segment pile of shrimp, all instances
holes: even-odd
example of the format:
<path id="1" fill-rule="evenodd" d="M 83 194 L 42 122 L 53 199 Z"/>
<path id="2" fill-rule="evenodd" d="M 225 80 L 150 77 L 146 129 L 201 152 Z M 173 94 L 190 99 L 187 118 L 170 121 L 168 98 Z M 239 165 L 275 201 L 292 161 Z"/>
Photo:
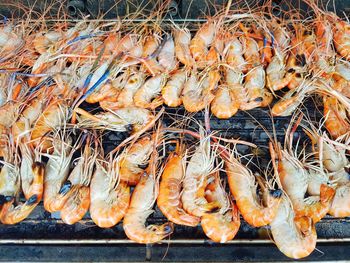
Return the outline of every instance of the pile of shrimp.
<path id="1" fill-rule="evenodd" d="M 83 20 L 73 24 L 61 21 L 50 25 L 34 26 L 26 21 L 4 19 L 0 24 L 0 219 L 2 224 L 16 224 L 27 218 L 41 201 L 48 212 L 59 212 L 63 223 L 76 224 L 88 213 L 95 224 L 102 228 L 110 228 L 121 222 L 127 237 L 135 242 L 147 244 L 160 242 L 172 234 L 176 225 L 194 227 L 201 225 L 206 236 L 213 241 L 224 243 L 234 238 L 240 227 L 240 215 L 250 226 L 267 228 L 276 246 L 289 258 L 304 258 L 315 250 L 317 238 L 315 224 L 328 214 L 335 217 L 350 217 L 350 182 L 348 174 L 349 163 L 346 154 L 349 149 L 350 75 L 350 23 L 321 8 L 313 0 L 305 0 L 313 13 L 307 19 L 296 9 L 279 16 L 273 15 L 271 1 L 257 11 L 241 12 L 229 8 L 209 17 L 197 27 L 162 21 L 158 13 L 138 24 L 122 19 L 111 22 Z M 239 111 L 248 111 L 256 108 L 267 108 L 272 116 L 292 116 L 283 144 L 269 134 L 270 164 L 266 167 L 251 167 L 249 158 L 240 154 L 236 144 L 257 147 L 249 142 L 224 138 L 210 131 L 209 110 L 218 119 L 229 119 Z M 198 129 L 177 123 L 168 127 L 161 124 L 168 108 L 183 108 L 185 113 L 205 112 L 205 128 L 200 124 Z M 323 105 L 323 118 L 317 126 L 299 111 L 307 97 L 320 97 Z M 128 135 L 114 150 L 105 153 L 103 137 L 107 130 Z M 156 205 L 169 222 L 147 225 L 147 219 L 154 211 Z M 310 139 L 300 144 L 301 137 L 295 140 L 297 128 Z"/>

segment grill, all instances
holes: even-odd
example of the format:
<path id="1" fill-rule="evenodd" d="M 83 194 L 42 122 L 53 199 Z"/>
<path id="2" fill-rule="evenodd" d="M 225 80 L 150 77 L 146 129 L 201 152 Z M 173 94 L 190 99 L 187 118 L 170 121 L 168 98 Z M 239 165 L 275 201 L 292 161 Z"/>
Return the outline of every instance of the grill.
<path id="1" fill-rule="evenodd" d="M 226 244 L 219 244 L 211 242 L 204 234 L 200 226 L 194 228 L 182 226 L 176 226 L 172 235 L 160 244 L 148 245 L 139 245 L 127 239 L 124 233 L 121 223 L 111 229 L 101 229 L 94 224 L 88 214 L 80 222 L 73 225 L 66 225 L 60 219 L 59 213 L 49 213 L 44 210 L 43 205 L 39 204 L 32 214 L 25 220 L 17 225 L 0 225 L 0 261 L 134 261 L 201 261 L 205 262 L 220 261 L 289 261 L 274 245 L 267 228 L 252 228 L 242 218 L 240 230 L 234 239 Z M 267 109 L 255 109 L 248 112 L 240 112 L 228 120 L 220 120 L 211 116 L 211 129 L 226 137 L 234 137 L 253 142 L 259 146 L 261 152 L 257 159 L 265 166 L 268 160 L 267 136 L 265 132 L 258 124 L 266 128 L 268 132 L 272 134 L 272 123 L 274 123 L 278 140 L 283 142 L 284 132 L 290 121 L 290 117 L 277 117 L 272 120 Z M 350 254 L 346 251 L 350 248 L 350 218 L 340 219 L 327 216 L 316 225 L 318 237 L 317 249 L 304 260 L 311 261 L 323 261 L 348 259 Z M 65 2 L 72 19 L 79 19 L 79 14 L 89 14 L 91 19 L 97 18 L 98 10 L 106 14 L 105 21 L 119 15 L 125 14 L 127 9 L 126 1 L 121 1 L 121 4 L 111 9 L 115 1 L 78 1 L 74 0 Z M 189 0 L 171 1 L 169 13 L 176 23 L 182 23 L 189 7 L 187 22 L 200 22 L 204 20 L 197 17 L 197 10 L 206 9 L 199 0 L 190 1 Z M 125 138 L 126 134 L 122 133 L 109 132 L 104 135 L 104 145 L 107 151 L 111 150 Z M 174 116 L 179 119 L 185 113 L 182 108 L 175 109 L 166 108 L 166 116 L 163 120 L 164 125 L 172 124 Z M 321 108 L 315 108 L 313 101 L 307 101 L 304 106 L 313 120 L 320 119 Z M 156 207 L 155 213 L 148 219 L 148 223 L 161 223 L 167 221 Z M 0 14 L 10 16 L 12 12 L 10 1 L 5 0 L 0 5 Z M 350 1 L 338 1 L 337 6 L 339 13 L 349 11 L 346 7 L 350 5 Z M 251 152 L 249 148 L 241 146 L 238 150 L 243 154 Z M 198 113 L 193 116 L 198 120 L 204 121 L 204 113 Z M 29 0 L 38 10 L 42 8 L 39 3 Z M 218 5 L 227 1 L 216 1 Z M 153 5 L 152 1 L 148 1 L 147 5 Z M 84 105 L 90 109 L 95 107 Z M 55 12 L 54 5 L 51 12 Z"/>

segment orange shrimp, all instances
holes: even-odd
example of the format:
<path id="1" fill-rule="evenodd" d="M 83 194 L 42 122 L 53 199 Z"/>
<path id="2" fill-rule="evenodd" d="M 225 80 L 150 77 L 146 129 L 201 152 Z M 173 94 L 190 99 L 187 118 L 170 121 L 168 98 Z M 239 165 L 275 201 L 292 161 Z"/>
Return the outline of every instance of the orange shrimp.
<path id="1" fill-rule="evenodd" d="M 130 187 L 122 182 L 118 183 L 119 171 L 119 162 L 118 158 L 114 158 L 111 163 L 103 160 L 97 161 L 96 168 L 91 181 L 90 188 L 90 215 L 95 224 L 103 228 L 107 228 L 112 227 L 122 220 L 128 209 L 130 198 Z"/>
<path id="2" fill-rule="evenodd" d="M 177 145 L 177 150 L 169 155 L 168 159 L 165 166 L 161 177 L 161 181 L 159 190 L 159 194 L 157 200 L 157 205 L 167 219 L 176 224 L 190 226 L 194 227 L 198 225 L 200 221 L 199 218 L 186 213 L 183 209 L 180 198 L 182 181 L 184 176 L 184 157 L 181 152 L 181 146 Z"/>
<path id="3" fill-rule="evenodd" d="M 255 183 L 256 178 L 248 168 L 235 159 L 231 157 L 230 160 L 226 161 L 226 173 L 228 177 L 228 181 L 231 192 L 236 201 L 237 206 L 243 217 L 249 224 L 255 227 L 264 226 L 270 224 L 276 215 L 281 199 L 281 191 L 266 187 L 266 183 L 262 190 L 263 190 L 264 205 L 262 205 L 256 193 L 257 184 Z M 262 178 L 260 178 L 258 182 L 262 183 Z"/>
<path id="4" fill-rule="evenodd" d="M 152 109 L 154 109 L 163 104 L 163 99 L 159 96 L 164 85 L 165 85 L 166 79 L 166 74 L 160 74 L 154 76 L 147 80 L 146 81 L 136 92 L 134 96 L 134 102 L 137 107 Z"/>
<path id="5" fill-rule="evenodd" d="M 331 137 L 335 139 L 347 133 L 348 133 L 349 129 L 350 129 L 350 125 L 348 121 L 347 112 L 343 105 L 338 102 L 336 98 L 332 97 L 324 96 L 323 99 L 325 122 L 325 126 L 328 132 L 330 133 Z"/>
<path id="6" fill-rule="evenodd" d="M 202 110 L 211 103 L 215 96 L 214 96 L 213 92 L 217 87 L 219 81 L 221 77 L 217 70 L 209 71 L 208 76 L 205 76 L 203 80 L 199 82 L 195 73 L 192 73 L 188 80 L 186 82 L 183 89 L 182 94 L 182 99 L 184 107 L 188 112 L 197 112 Z"/>
<path id="7" fill-rule="evenodd" d="M 289 201 L 287 197 L 283 196 L 281 203 L 277 211 L 276 215 L 270 224 L 272 236 L 276 245 L 282 253 L 288 257 L 295 259 L 298 259 L 306 257 L 312 253 L 316 246 L 317 236 L 315 226 L 311 218 L 305 217 L 296 217 Z"/>
<path id="8" fill-rule="evenodd" d="M 186 81 L 187 75 L 186 71 L 184 70 L 176 70 L 170 77 L 166 84 L 162 89 L 162 96 L 164 103 L 168 106 L 173 107 L 177 107 L 181 105 L 182 101 L 181 94 Z"/>
<path id="9" fill-rule="evenodd" d="M 206 199 L 210 202 L 219 202 L 221 207 L 219 211 L 214 213 L 207 213 L 202 216 L 201 221 L 201 225 L 205 234 L 213 241 L 216 242 L 224 243 L 234 238 L 238 231 L 240 226 L 240 221 L 239 212 L 237 207 L 234 203 L 229 201 L 228 197 L 221 185 L 220 180 L 218 173 L 216 173 L 215 176 L 214 181 L 207 186 L 206 193 Z"/>
<path id="10" fill-rule="evenodd" d="M 152 152 L 153 147 L 154 147 L 156 142 L 149 136 L 146 136 L 141 138 L 133 144 L 128 148 L 127 148 L 121 153 L 120 168 L 119 175 L 120 173 L 120 180 L 130 185 L 137 185 L 144 170 L 147 166 L 148 160 Z"/>
<path id="11" fill-rule="evenodd" d="M 333 29 L 334 39 L 333 37 L 335 47 L 337 52 L 343 57 L 348 60 L 350 60 L 350 26 L 348 22 L 339 20 L 337 21 L 336 21 L 333 27 Z"/>
<path id="12" fill-rule="evenodd" d="M 61 217 L 63 221 L 67 224 L 73 224 L 81 220 L 88 210 L 90 205 L 90 188 L 89 186 L 93 172 L 95 162 L 97 155 L 97 151 L 93 152 L 90 145 L 90 138 L 88 138 L 85 147 L 84 151 L 81 157 L 79 158 L 77 163 L 67 179 L 70 188 L 66 194 L 68 197 L 61 210 Z"/>
<path id="13" fill-rule="evenodd" d="M 48 157 L 49 159 L 45 169 L 44 194 L 44 206 L 45 210 L 49 212 L 53 212 L 61 210 L 68 197 L 67 192 L 70 186 L 70 182 L 67 182 L 66 180 L 68 176 L 70 168 L 70 164 L 74 153 L 79 144 L 79 142 L 72 146 L 72 139 L 64 134 L 59 134 L 65 131 L 60 131 L 57 137 L 54 137 L 52 142 L 53 148 L 53 154 L 42 154 Z"/>
<path id="14" fill-rule="evenodd" d="M 142 56 L 145 60 L 142 60 L 144 69 L 154 76 L 159 74 L 164 71 L 164 69 L 162 65 L 160 65 L 155 57 L 152 57 L 159 47 L 160 43 L 159 41 L 160 37 L 155 34 L 154 35 L 150 35 L 145 37 L 145 40 L 143 46 L 143 51 Z"/>
<path id="15" fill-rule="evenodd" d="M 214 115 L 215 116 L 220 119 L 226 119 L 230 118 L 237 113 L 239 106 L 238 108 L 238 103 L 236 100 L 235 95 L 230 86 L 220 85 L 217 90 L 215 96 L 215 97 L 211 103 L 211 111 Z"/>
<path id="16" fill-rule="evenodd" d="M 190 47 L 191 39 L 191 35 L 188 29 L 184 28 L 185 29 L 176 28 L 174 29 L 175 45 L 175 54 L 177 59 L 183 64 L 187 67 L 193 67 L 195 62 L 191 54 Z"/>
<path id="17" fill-rule="evenodd" d="M 161 225 L 151 225 L 145 226 L 146 220 L 153 212 L 152 208 L 157 198 L 159 186 L 157 178 L 157 164 L 158 154 L 154 148 L 152 155 L 147 171 L 144 173 L 134 190 L 131 198 L 130 205 L 123 221 L 123 228 L 128 238 L 138 243 L 146 244 L 150 244 L 159 242 L 173 232 L 173 225 L 170 221 Z"/>
<path id="18" fill-rule="evenodd" d="M 195 216 L 200 217 L 206 213 L 218 208 L 218 202 L 208 202 L 205 198 L 205 189 L 207 185 L 209 176 L 214 172 L 215 152 L 211 150 L 210 141 L 210 137 L 201 137 L 200 141 L 186 168 L 185 175 L 183 182 L 183 192 L 181 198 L 184 210 L 188 213 Z"/>
<path id="19" fill-rule="evenodd" d="M 116 100 L 120 92 L 120 88 L 119 90 L 117 86 L 116 88 L 111 81 L 107 81 L 106 83 L 102 85 L 99 89 L 87 97 L 85 101 L 89 103 L 95 103 L 100 102 L 106 99 L 113 98 Z"/>
<path id="20" fill-rule="evenodd" d="M 217 26 L 215 22 L 213 21 L 209 21 L 200 27 L 191 41 L 189 46 L 193 59 L 197 62 L 196 67 L 201 68 L 205 67 L 207 63 L 206 58 L 208 51 L 208 47 L 213 43 L 215 36 L 215 31 Z"/>
<path id="21" fill-rule="evenodd" d="M 243 46 L 239 39 L 235 37 L 234 37 L 229 41 L 228 41 L 226 45 L 223 54 L 224 52 L 224 58 L 227 64 L 231 66 L 235 71 L 240 72 L 246 72 L 247 70 L 246 65 L 246 61 L 243 56 L 244 50 Z"/>

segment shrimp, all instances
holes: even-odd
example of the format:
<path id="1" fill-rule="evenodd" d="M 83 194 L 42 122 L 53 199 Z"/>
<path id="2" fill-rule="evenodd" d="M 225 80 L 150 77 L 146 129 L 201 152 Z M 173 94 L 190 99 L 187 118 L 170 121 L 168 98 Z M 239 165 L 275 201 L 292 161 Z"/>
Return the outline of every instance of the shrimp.
<path id="1" fill-rule="evenodd" d="M 155 56 L 154 55 L 157 51 L 160 46 L 159 40 L 159 36 L 155 34 L 154 35 L 146 36 L 145 39 L 143 46 L 143 51 L 142 56 L 144 59 L 142 60 L 143 66 L 146 70 L 154 76 L 159 74 L 164 71 L 164 70 L 163 66 L 159 64 Z"/>
<path id="2" fill-rule="evenodd" d="M 181 94 L 185 84 L 187 76 L 187 72 L 184 70 L 176 70 L 170 77 L 166 84 L 162 89 L 162 97 L 165 104 L 170 107 L 177 107 L 181 105 L 182 101 Z"/>
<path id="3" fill-rule="evenodd" d="M 32 195 L 27 199 L 25 203 L 20 203 L 15 206 L 13 205 L 15 198 L 19 193 L 20 189 L 20 169 L 16 155 L 17 154 L 11 145 L 11 142 L 8 142 L 7 148 L 8 146 L 7 157 L 5 154 L 4 159 L 3 166 L 0 173 L 0 193 L 4 198 L 5 202 L 2 206 L 0 213 L 0 221 L 4 224 L 15 224 L 25 219 L 34 209 L 39 202 L 38 198 L 41 198 L 43 181 L 44 176 L 43 169 L 42 165 L 38 164 L 34 164 L 32 168 L 33 176 L 34 180 L 33 181 L 31 192 Z"/>
<path id="4" fill-rule="evenodd" d="M 158 154 L 154 148 L 149 165 L 133 192 L 128 210 L 123 221 L 123 228 L 128 238 L 138 243 L 147 244 L 156 243 L 168 236 L 173 232 L 173 225 L 170 221 L 161 225 L 151 225 L 145 226 L 146 220 L 153 212 L 152 208 L 157 198 L 159 186 L 157 178 L 157 162 Z"/>
<path id="5" fill-rule="evenodd" d="M 19 50 L 24 46 L 25 42 L 25 40 L 16 32 L 15 32 L 13 24 L 9 23 L 8 24 L 0 28 L 0 55 L 1 57 L 0 62 L 6 61 L 15 55 L 16 55 Z"/>
<path id="6" fill-rule="evenodd" d="M 263 199 L 265 205 L 262 204 L 257 195 L 257 189 L 256 178 L 251 171 L 251 170 L 232 157 L 225 162 L 225 168 L 231 193 L 235 199 L 239 210 L 245 220 L 251 225 L 255 227 L 265 226 L 272 222 L 272 221 L 276 215 L 281 199 L 281 191 L 266 187 L 266 182 L 263 188 Z M 258 182 L 262 182 L 262 178 Z"/>
<path id="7" fill-rule="evenodd" d="M 206 58 L 208 51 L 208 47 L 213 43 L 215 36 L 215 31 L 217 26 L 215 22 L 211 21 L 208 21 L 208 22 L 201 26 L 191 41 L 190 44 L 189 48 L 193 58 L 197 63 L 196 65 L 198 68 L 202 68 L 206 66 Z"/>
<path id="8" fill-rule="evenodd" d="M 221 119 L 226 119 L 230 118 L 237 113 L 237 112 L 239 108 L 238 104 L 235 98 L 235 95 L 230 86 L 220 85 L 215 95 L 215 97 L 211 103 L 211 110 L 214 115 L 218 118 Z"/>
<path id="9" fill-rule="evenodd" d="M 95 224 L 102 228 L 107 228 L 112 227 L 122 220 L 126 213 L 129 205 L 130 197 L 130 187 L 122 182 L 118 182 L 119 172 L 119 162 L 118 158 L 114 158 L 111 163 L 103 160 L 97 161 L 96 168 L 91 181 L 90 188 L 90 215 Z"/>
<path id="10" fill-rule="evenodd" d="M 260 103 L 259 106 L 264 107 L 268 106 L 272 101 L 273 98 L 270 92 L 266 89 L 265 88 L 265 72 L 262 66 L 257 66 L 250 70 L 247 74 L 245 78 L 245 82 L 244 87 L 247 92 L 248 102 L 256 102 Z"/>
<path id="11" fill-rule="evenodd" d="M 274 241 L 279 250 L 285 255 L 290 258 L 297 259 L 306 257 L 312 253 L 316 246 L 317 236 L 315 226 L 311 218 L 305 217 L 296 217 L 290 203 L 287 198 L 288 197 L 283 196 L 275 217 L 270 223 L 271 231 Z"/>
<path id="12" fill-rule="evenodd" d="M 156 142 L 149 136 L 146 136 L 141 138 L 129 147 L 122 152 L 120 156 L 120 170 L 119 172 L 120 176 L 120 180 L 130 185 L 137 185 L 144 170 L 147 166 L 147 162 L 152 152 L 153 147 L 154 147 Z"/>
<path id="13" fill-rule="evenodd" d="M 172 222 L 179 225 L 184 225 L 194 227 L 198 225 L 200 221 L 199 218 L 186 213 L 183 209 L 180 198 L 181 196 L 181 188 L 182 182 L 184 175 L 184 170 L 185 166 L 183 154 L 181 150 L 181 146 L 177 145 L 177 150 L 169 155 L 168 159 L 165 166 L 161 177 L 161 181 L 159 189 L 159 194 L 157 200 L 157 205 L 162 212 L 165 217 Z"/>
<path id="14" fill-rule="evenodd" d="M 27 201 L 31 196 L 36 195 L 37 203 L 41 201 L 44 190 L 43 191 L 44 183 L 44 177 L 45 169 L 43 163 L 41 163 L 40 157 L 37 149 L 32 149 L 30 145 L 26 143 L 19 143 L 19 146 L 21 153 L 22 158 L 20 168 L 20 175 L 22 190 Z"/>
<path id="15" fill-rule="evenodd" d="M 312 219 L 315 224 L 322 219 L 329 211 L 335 192 L 333 188 L 323 184 L 320 187 L 320 196 L 310 196 L 305 198 L 309 182 L 309 175 L 303 164 L 295 155 L 297 154 L 292 151 L 293 137 L 292 126 L 290 125 L 287 130 L 285 143 L 284 145 L 285 149 L 282 150 L 279 145 L 274 148 L 272 142 L 270 145 L 271 156 L 274 162 L 276 158 L 276 153 L 277 151 L 278 165 L 276 173 L 283 188 L 283 189 L 290 199 L 297 216 L 301 217 L 306 216 Z M 298 127 L 294 125 L 293 129 Z"/>
<path id="16" fill-rule="evenodd" d="M 206 193 L 206 198 L 209 202 L 213 202 L 218 201 L 221 207 L 219 211 L 214 213 L 207 213 L 202 216 L 201 221 L 201 225 L 205 234 L 213 241 L 216 242 L 224 243 L 234 238 L 238 231 L 240 226 L 240 221 L 239 212 L 237 207 L 232 201 L 230 202 L 226 193 L 221 185 L 220 180 L 218 173 L 215 176 L 214 181 L 207 186 Z"/>
<path id="17" fill-rule="evenodd" d="M 172 36 L 170 35 L 168 35 L 162 48 L 159 53 L 158 58 L 159 64 L 168 72 L 169 72 L 175 69 L 176 65 L 175 48 L 175 44 Z"/>
<path id="18" fill-rule="evenodd" d="M 62 127 L 68 121 L 69 110 L 67 101 L 63 101 L 58 99 L 54 99 L 45 109 L 40 115 L 40 116 L 35 122 L 32 129 L 30 134 L 30 138 L 34 145 L 38 145 L 40 143 L 42 146 L 42 150 L 46 150 L 50 145 L 49 141 L 45 139 L 45 144 L 42 144 L 43 137 L 55 129 Z"/>
<path id="19" fill-rule="evenodd" d="M 70 166 L 71 161 L 74 153 L 78 145 L 72 145 L 72 141 L 71 137 L 63 134 L 58 138 L 54 138 L 52 143 L 53 147 L 53 154 L 42 154 L 48 157 L 49 159 L 45 169 L 44 192 L 44 206 L 45 210 L 49 212 L 53 212 L 61 210 L 64 204 L 68 197 L 67 195 L 67 191 L 70 187 L 70 183 L 66 181 L 69 174 Z M 59 131 L 58 136 L 60 133 L 64 133 L 64 131 Z"/>
<path id="20" fill-rule="evenodd" d="M 126 107 L 134 106 L 134 96 L 137 91 L 144 84 L 145 80 L 145 75 L 141 72 L 134 72 L 128 79 L 124 87 L 120 92 L 117 98 L 116 97 L 116 102 L 111 104 L 108 108 L 113 110 Z M 104 109 L 103 105 L 101 105 Z"/>
<path id="21" fill-rule="evenodd" d="M 256 102 L 252 103 L 248 103 L 248 99 L 245 92 L 243 84 L 243 73 L 237 72 L 233 70 L 230 68 L 226 68 L 225 71 L 225 80 L 229 90 L 232 95 L 232 104 L 233 104 L 231 109 L 233 112 L 235 107 L 242 110 L 246 110 L 257 107 L 258 103 Z"/>
<path id="22" fill-rule="evenodd" d="M 82 156 L 78 159 L 77 163 L 70 174 L 65 184 L 69 186 L 66 194 L 68 197 L 61 210 L 61 217 L 64 223 L 69 224 L 73 224 L 81 220 L 88 210 L 90 205 L 90 188 L 89 186 L 93 172 L 97 155 L 97 151 L 93 153 L 88 139 Z"/>
<path id="23" fill-rule="evenodd" d="M 206 106 L 210 104 L 214 97 L 213 91 L 217 88 L 218 83 L 221 77 L 217 70 L 209 71 L 208 76 L 205 76 L 203 80 L 199 82 L 195 73 L 192 73 L 188 80 L 186 82 L 183 89 L 182 94 L 182 99 L 184 107 L 188 112 L 197 112 L 203 110 Z"/>
<path id="24" fill-rule="evenodd" d="M 333 37 L 335 47 L 338 54 L 348 60 L 350 60 L 350 26 L 348 22 L 339 20 L 341 21 L 336 21 L 333 27 L 333 31 L 334 39 Z"/>
<path id="25" fill-rule="evenodd" d="M 104 112 L 98 113 L 93 115 L 79 108 L 75 109 L 76 113 L 80 114 L 77 118 L 79 123 L 76 125 L 79 127 L 86 128 L 101 129 L 105 129 L 115 131 L 132 131 L 136 132 L 146 127 L 153 122 L 154 116 L 149 110 L 135 107 L 131 106 L 133 107 L 129 107 L 113 110 L 109 110 L 108 112 Z"/>
<path id="26" fill-rule="evenodd" d="M 137 107 L 145 108 L 150 109 L 154 109 L 163 104 L 163 100 L 162 99 L 159 95 L 166 81 L 166 74 L 160 74 L 154 76 L 147 80 L 146 81 L 136 92 L 134 96 L 134 102 Z"/>
<path id="27" fill-rule="evenodd" d="M 99 89 L 87 97 L 85 101 L 89 103 L 94 103 L 101 102 L 101 101 L 114 99 L 118 97 L 120 93 L 120 89 L 118 87 L 114 86 L 112 81 L 108 81 L 102 85 Z"/>
<path id="28" fill-rule="evenodd" d="M 333 97 L 324 96 L 323 99 L 324 110 L 325 122 L 325 126 L 331 137 L 335 139 L 347 133 L 348 133 L 349 129 L 350 129 L 350 125 L 348 122 L 347 112 L 344 106 L 340 103 L 339 103 L 337 99 Z"/>
<path id="29" fill-rule="evenodd" d="M 35 50 L 40 54 L 42 54 L 46 52 L 51 48 L 54 48 L 55 44 L 57 44 L 58 41 L 64 38 L 62 32 L 52 31 L 45 32 L 47 33 L 40 32 L 36 34 L 33 40 L 33 45 Z"/>
<path id="30" fill-rule="evenodd" d="M 184 28 L 185 29 L 176 28 L 174 29 L 175 45 L 175 53 L 176 57 L 181 63 L 190 68 L 194 66 L 194 60 L 191 54 L 190 47 L 191 39 L 191 35 L 188 29 Z"/>
<path id="31" fill-rule="evenodd" d="M 246 72 L 246 64 L 247 64 L 243 56 L 243 46 L 241 42 L 240 42 L 238 38 L 233 37 L 226 45 L 223 54 L 224 52 L 224 59 L 228 65 L 230 65 L 233 69 L 234 70 L 238 72 Z"/>
<path id="32" fill-rule="evenodd" d="M 205 199 L 205 195 L 204 191 L 210 176 L 214 171 L 215 152 L 211 150 L 210 137 L 202 137 L 195 151 L 187 165 L 183 182 L 183 192 L 181 198 L 184 210 L 188 213 L 194 216 L 201 217 L 206 213 L 212 211 L 218 207 L 218 202 L 209 202 Z"/>

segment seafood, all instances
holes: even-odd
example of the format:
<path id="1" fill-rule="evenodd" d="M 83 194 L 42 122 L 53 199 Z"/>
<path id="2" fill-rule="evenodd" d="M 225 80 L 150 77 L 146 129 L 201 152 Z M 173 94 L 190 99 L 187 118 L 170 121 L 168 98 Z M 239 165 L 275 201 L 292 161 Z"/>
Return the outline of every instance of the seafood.
<path id="1" fill-rule="evenodd" d="M 283 196 L 275 217 L 270 223 L 271 230 L 272 236 L 276 245 L 282 253 L 291 258 L 296 259 L 302 258 L 306 257 L 312 253 L 316 246 L 317 236 L 315 226 L 311 218 L 305 217 L 296 217 L 289 201 L 287 197 Z"/>
<path id="2" fill-rule="evenodd" d="M 236 202 L 238 208 L 244 219 L 252 226 L 257 227 L 270 224 L 276 215 L 281 201 L 281 190 L 275 190 L 268 186 L 267 182 L 263 182 L 262 177 L 258 180 L 263 183 L 263 192 L 264 206 L 260 201 L 256 193 L 257 187 L 256 178 L 250 170 L 233 157 L 225 162 L 225 168 L 228 179 L 230 190 Z"/>
<path id="3" fill-rule="evenodd" d="M 181 151 L 181 146 L 177 146 L 178 149 L 170 154 L 167 161 L 162 174 L 161 179 L 159 190 L 159 194 L 157 200 L 157 204 L 159 208 L 162 212 L 167 218 L 167 219 L 176 224 L 190 226 L 194 227 L 199 224 L 200 220 L 198 217 L 188 214 L 183 210 L 180 198 L 181 196 L 181 191 L 182 181 L 184 177 L 185 167 L 184 157 Z"/>
<path id="4" fill-rule="evenodd" d="M 177 107 L 181 105 L 182 104 L 182 100 L 181 95 L 183 89 L 186 81 L 187 75 L 186 71 L 182 70 L 176 70 L 170 77 L 166 84 L 162 89 L 162 96 L 164 103 L 168 106 L 173 107 Z"/>
<path id="5" fill-rule="evenodd" d="M 90 209 L 89 209 L 91 217 L 95 224 L 102 228 L 108 228 L 117 224 L 125 215 L 129 206 L 130 196 L 130 187 L 126 184 L 122 182 L 119 182 L 119 158 L 114 158 L 110 163 L 105 160 L 97 160 L 96 164 L 96 168 L 91 180 L 90 187 Z"/>
<path id="6" fill-rule="evenodd" d="M 175 42 L 174 40 L 175 48 L 175 54 L 177 59 L 183 64 L 188 67 L 193 67 L 195 62 L 191 54 L 190 47 L 191 39 L 191 35 L 187 28 L 182 29 L 178 28 L 175 28 L 174 31 Z"/>
<path id="7" fill-rule="evenodd" d="M 203 216 L 206 213 L 212 211 L 218 207 L 218 202 L 208 202 L 205 198 L 205 189 L 207 185 L 208 179 L 214 171 L 215 152 L 211 150 L 210 141 L 210 137 L 205 137 L 201 138 L 200 142 L 188 163 L 185 172 L 185 176 L 183 180 L 183 192 L 181 198 L 182 204 L 185 211 L 190 214 L 199 217 Z"/>
<path id="8" fill-rule="evenodd" d="M 158 154 L 153 150 L 150 162 L 148 167 L 135 188 L 132 195 L 129 207 L 123 221 L 123 226 L 125 233 L 128 237 L 130 239 L 138 243 L 149 244 L 159 242 L 173 232 L 173 225 L 170 221 L 161 225 L 151 225 L 145 226 L 146 220 L 153 212 L 152 208 L 157 198 L 158 193 L 157 170 L 157 162 Z"/>
<path id="9" fill-rule="evenodd" d="M 183 104 L 185 108 L 188 112 L 197 112 L 204 109 L 205 107 L 209 105 L 214 98 L 215 97 L 213 93 L 216 88 L 221 77 L 217 71 L 210 71 L 207 77 L 206 75 L 202 81 L 198 81 L 197 76 L 193 72 L 189 78 L 186 82 L 183 89 L 182 94 L 182 98 Z"/>
<path id="10" fill-rule="evenodd" d="M 219 211 L 214 213 L 207 213 L 202 216 L 201 221 L 201 225 L 205 234 L 212 240 L 215 242 L 225 243 L 226 242 L 233 239 L 238 231 L 240 226 L 240 221 L 239 212 L 237 206 L 233 202 L 229 200 L 228 196 L 221 185 L 220 180 L 218 173 L 215 176 L 214 181 L 207 186 L 206 191 L 206 198 L 210 202 L 219 202 L 221 207 Z"/>

